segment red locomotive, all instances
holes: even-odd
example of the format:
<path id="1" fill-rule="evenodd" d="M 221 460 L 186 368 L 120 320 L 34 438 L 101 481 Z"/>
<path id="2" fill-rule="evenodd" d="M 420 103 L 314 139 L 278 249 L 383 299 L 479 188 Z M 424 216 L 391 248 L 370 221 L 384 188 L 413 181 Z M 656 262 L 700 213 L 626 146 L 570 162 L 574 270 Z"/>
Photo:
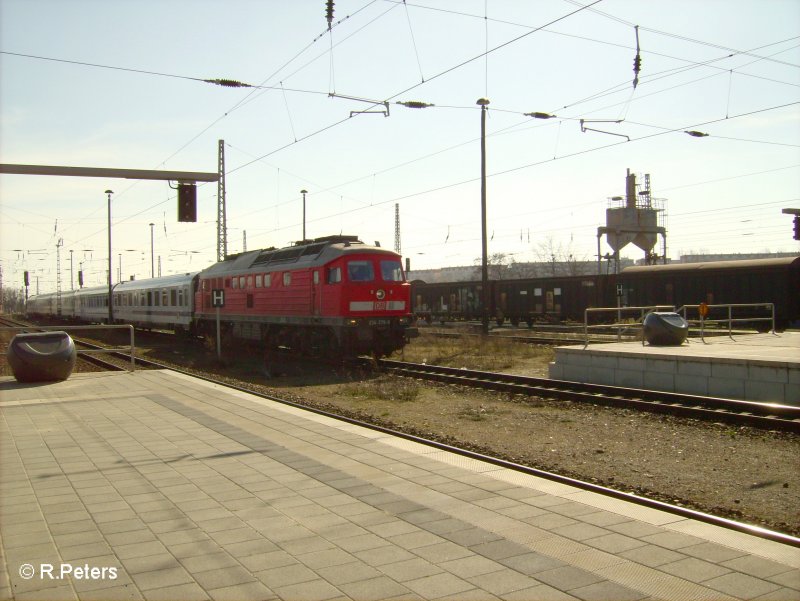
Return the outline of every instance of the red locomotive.
<path id="1" fill-rule="evenodd" d="M 417 332 L 412 323 L 410 284 L 405 281 L 400 255 L 389 250 L 364 244 L 354 236 L 330 236 L 301 242 L 287 248 L 256 250 L 229 256 L 199 273 L 195 298 L 195 326 L 198 333 L 211 337 L 216 333 L 216 310 L 213 299 L 224 299 L 224 306 L 220 308 L 221 338 L 247 340 L 263 343 L 268 348 L 287 347 L 304 354 L 350 356 L 369 354 L 380 357 L 402 348 Z"/>

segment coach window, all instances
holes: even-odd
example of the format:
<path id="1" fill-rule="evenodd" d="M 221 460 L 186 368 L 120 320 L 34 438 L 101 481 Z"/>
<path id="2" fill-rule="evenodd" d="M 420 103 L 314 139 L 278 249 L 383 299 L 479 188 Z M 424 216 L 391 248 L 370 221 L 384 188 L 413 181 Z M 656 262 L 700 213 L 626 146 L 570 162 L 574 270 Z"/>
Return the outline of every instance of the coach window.
<path id="1" fill-rule="evenodd" d="M 165 289 L 166 290 L 162 290 L 162 306 L 169 306 L 169 294 L 167 290 Z"/>
<path id="2" fill-rule="evenodd" d="M 153 306 L 157 307 L 160 306 L 160 291 L 154 291 L 153 296 Z"/>
<path id="3" fill-rule="evenodd" d="M 327 283 L 332 284 L 341 282 L 341 267 L 334 267 L 328 269 L 327 274 Z"/>
<path id="4" fill-rule="evenodd" d="M 355 282 L 369 282 L 374 280 L 374 272 L 372 264 L 370 261 L 362 260 L 357 261 L 350 261 L 348 264 L 348 276 L 350 281 Z"/>
<path id="5" fill-rule="evenodd" d="M 283 285 L 288 287 L 291 283 L 291 272 L 284 272 L 283 275 Z"/>
<path id="6" fill-rule="evenodd" d="M 178 306 L 177 294 L 178 294 L 177 290 L 173 288 L 170 292 L 171 307 L 172 306 Z"/>
<path id="7" fill-rule="evenodd" d="M 382 281 L 399 282 L 403 281 L 403 276 L 402 267 L 400 261 L 390 260 L 384 260 L 380 261 Z"/>

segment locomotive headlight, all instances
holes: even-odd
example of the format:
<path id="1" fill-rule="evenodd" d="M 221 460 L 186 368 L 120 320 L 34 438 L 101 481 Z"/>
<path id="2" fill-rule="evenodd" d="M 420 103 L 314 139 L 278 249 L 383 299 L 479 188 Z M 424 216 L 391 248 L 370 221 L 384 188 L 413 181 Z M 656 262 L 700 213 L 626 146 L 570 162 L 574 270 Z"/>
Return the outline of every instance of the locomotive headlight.
<path id="1" fill-rule="evenodd" d="M 376 297 L 378 300 L 382 300 L 384 299 L 386 294 L 384 290 L 382 289 L 378 289 L 376 293 Z"/>
<path id="2" fill-rule="evenodd" d="M 356 319 L 350 319 L 346 322 L 348 326 L 357 326 L 358 324 L 358 320 Z"/>

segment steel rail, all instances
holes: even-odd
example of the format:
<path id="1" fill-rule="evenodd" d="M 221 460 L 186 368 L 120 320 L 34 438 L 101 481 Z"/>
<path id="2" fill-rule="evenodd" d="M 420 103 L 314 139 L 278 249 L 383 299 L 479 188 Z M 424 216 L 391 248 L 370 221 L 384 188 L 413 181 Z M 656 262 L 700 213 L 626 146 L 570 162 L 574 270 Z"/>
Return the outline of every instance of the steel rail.
<path id="1" fill-rule="evenodd" d="M 676 393 L 547 379 L 395 361 L 379 360 L 379 365 L 394 372 L 414 377 L 499 391 L 600 404 L 703 419 L 723 420 L 756 427 L 800 433 L 800 407 L 771 403 L 763 403 Z"/>

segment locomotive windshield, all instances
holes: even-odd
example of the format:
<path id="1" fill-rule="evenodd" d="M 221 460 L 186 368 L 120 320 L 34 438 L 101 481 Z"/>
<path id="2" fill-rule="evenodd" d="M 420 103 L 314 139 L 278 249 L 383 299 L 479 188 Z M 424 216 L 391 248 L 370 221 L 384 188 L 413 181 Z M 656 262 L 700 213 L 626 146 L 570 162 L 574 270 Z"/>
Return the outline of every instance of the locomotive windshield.
<path id="1" fill-rule="evenodd" d="M 380 262 L 381 268 L 381 273 L 383 281 L 392 281 L 399 282 L 403 281 L 403 275 L 401 263 L 400 261 L 392 260 L 383 260 Z"/>
<path id="2" fill-rule="evenodd" d="M 374 272 L 372 262 L 365 260 L 355 260 L 348 263 L 348 276 L 350 281 L 355 282 L 369 282 L 374 280 Z"/>

